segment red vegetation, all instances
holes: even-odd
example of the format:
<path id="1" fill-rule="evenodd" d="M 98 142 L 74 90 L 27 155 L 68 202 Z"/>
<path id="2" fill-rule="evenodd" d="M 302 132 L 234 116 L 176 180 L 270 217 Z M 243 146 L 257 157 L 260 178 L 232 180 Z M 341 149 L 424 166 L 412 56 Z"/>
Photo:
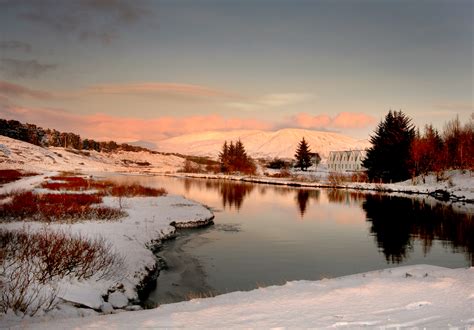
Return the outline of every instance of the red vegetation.
<path id="1" fill-rule="evenodd" d="M 49 222 L 53 221 L 86 219 L 115 219 L 125 215 L 124 211 L 103 206 L 96 206 L 92 205 L 103 202 L 101 196 L 90 194 L 35 194 L 31 192 L 23 192 L 12 195 L 12 201 L 0 205 L 0 219 L 28 219 L 38 221 L 45 221 Z"/>
<path id="2" fill-rule="evenodd" d="M 147 196 L 156 196 L 154 197 L 166 195 L 167 191 L 163 188 L 155 188 L 145 187 L 135 183 L 131 184 L 115 184 L 105 191 L 109 195 L 119 197 L 124 197 Z"/>
<path id="3" fill-rule="evenodd" d="M 18 180 L 23 177 L 35 175 L 35 173 L 24 173 L 17 170 L 7 169 L 2 169 L 4 170 L 0 170 L 0 184 L 3 184 L 11 182 Z"/>
<path id="4" fill-rule="evenodd" d="M 122 184 L 104 180 L 95 180 L 72 176 L 54 176 L 50 178 L 55 181 L 42 183 L 41 187 L 52 190 L 64 190 L 81 191 L 93 189 L 99 191 L 99 195 L 105 195 L 119 197 L 152 196 L 161 196 L 167 193 L 165 189 L 161 188 L 157 189 L 155 188 L 145 187 L 135 183 L 131 184 Z"/>
<path id="5" fill-rule="evenodd" d="M 57 301 L 56 297 L 58 293 L 57 287 L 54 282 L 67 276 L 79 279 L 86 279 L 94 276 L 98 279 L 103 278 L 112 278 L 118 274 L 123 262 L 123 258 L 112 251 L 111 246 L 103 238 L 99 237 L 93 239 L 60 231 L 42 230 L 38 232 L 31 232 L 24 230 L 9 231 L 0 229 L 0 266 L 4 280 L 0 297 L 0 312 L 6 313 L 9 308 L 33 316 L 39 309 L 51 310 Z"/>

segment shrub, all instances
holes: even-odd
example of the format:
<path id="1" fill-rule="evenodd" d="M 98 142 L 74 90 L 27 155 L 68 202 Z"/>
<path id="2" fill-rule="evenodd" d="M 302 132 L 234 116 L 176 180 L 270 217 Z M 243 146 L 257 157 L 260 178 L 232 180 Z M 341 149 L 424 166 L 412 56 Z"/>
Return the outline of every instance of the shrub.
<path id="1" fill-rule="evenodd" d="M 154 196 L 156 197 L 166 195 L 167 191 L 163 188 L 157 188 L 145 187 L 141 185 L 136 183 L 130 184 L 114 184 L 109 188 L 105 191 L 107 195 L 118 197 L 123 197 Z"/>
<path id="2" fill-rule="evenodd" d="M 332 186 L 336 186 L 340 185 L 345 182 L 349 181 L 349 179 L 345 174 L 338 172 L 330 172 L 328 176 L 328 180 L 329 182 Z"/>
<path id="3" fill-rule="evenodd" d="M 4 169 L 0 170 L 0 184 L 3 184 L 15 181 L 21 179 L 22 177 L 36 175 L 36 173 L 22 172 L 17 170 L 9 169 Z"/>
<path id="4" fill-rule="evenodd" d="M 190 160 L 186 159 L 188 160 L 185 160 L 183 168 L 179 169 L 178 172 L 187 173 L 201 173 L 203 172 L 200 165 L 195 163 Z"/>
<path id="5" fill-rule="evenodd" d="M 291 172 L 286 168 L 282 168 L 279 172 L 269 175 L 270 177 L 279 178 L 288 178 L 292 176 Z"/>
<path id="6" fill-rule="evenodd" d="M 42 188 L 54 190 L 64 190 L 81 191 L 93 189 L 99 191 L 99 195 L 106 195 L 118 197 L 154 196 L 161 196 L 167 193 L 165 189 L 161 188 L 155 188 L 145 187 L 136 183 L 130 184 L 122 184 L 104 180 L 98 180 L 88 179 L 81 177 L 58 176 L 54 176 L 49 179 L 55 180 L 59 180 L 61 181 L 46 182 L 41 185 Z"/>
<path id="7" fill-rule="evenodd" d="M 270 161 L 266 167 L 272 169 L 285 169 L 291 166 L 292 165 L 288 162 L 282 159 L 278 158 L 275 158 L 271 161 Z"/>
<path id="8" fill-rule="evenodd" d="M 11 201 L 0 205 L 0 218 L 5 220 L 8 219 L 27 219 L 37 221 L 46 221 L 48 222 L 55 221 L 85 219 L 100 219 L 107 220 L 116 219 L 125 215 L 125 212 L 120 210 L 103 206 L 98 207 L 94 205 L 102 202 L 101 196 L 90 194 L 35 194 L 31 192 L 20 192 L 13 195 Z"/>
<path id="9" fill-rule="evenodd" d="M 58 292 L 57 281 L 68 276 L 79 279 L 88 279 L 95 275 L 97 279 L 106 278 L 114 278 L 123 263 L 123 257 L 111 251 L 111 245 L 106 243 L 104 239 L 99 237 L 94 239 L 71 235 L 61 231 L 54 231 L 44 230 L 34 233 L 25 230 L 7 231 L 0 228 L 0 277 L 6 282 L 2 283 L 2 293 L 0 299 L 0 311 L 5 312 L 9 309 L 33 315 L 41 308 L 47 310 L 54 306 L 56 296 Z"/>

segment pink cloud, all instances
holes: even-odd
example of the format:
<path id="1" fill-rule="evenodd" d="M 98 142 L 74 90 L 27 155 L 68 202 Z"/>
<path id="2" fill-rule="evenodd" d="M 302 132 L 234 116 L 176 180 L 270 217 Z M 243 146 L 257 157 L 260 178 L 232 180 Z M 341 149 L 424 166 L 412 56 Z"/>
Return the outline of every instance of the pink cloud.
<path id="1" fill-rule="evenodd" d="M 332 117 L 326 114 L 313 116 L 307 113 L 299 113 L 290 119 L 290 125 L 302 128 L 313 129 L 356 129 L 368 127 L 376 122 L 375 118 L 369 115 L 362 113 L 342 112 Z"/>
<path id="2" fill-rule="evenodd" d="M 31 89 L 23 86 L 11 83 L 4 81 L 0 81 L 0 94 L 4 97 L 10 96 L 11 97 L 28 97 L 40 99 L 49 99 L 54 98 L 52 94 L 44 91 L 36 90 Z"/>
<path id="3" fill-rule="evenodd" d="M 102 94 L 160 94 L 164 93 L 189 96 L 198 97 L 204 97 L 229 96 L 228 93 L 220 90 L 198 85 L 173 83 L 147 82 L 145 83 L 112 84 L 104 84 L 94 85 L 87 88 L 87 92 Z"/>
<path id="4" fill-rule="evenodd" d="M 45 128 L 54 128 L 63 131 L 69 131 L 78 133 L 85 137 L 101 140 L 115 140 L 121 142 L 140 140 L 156 141 L 165 138 L 178 135 L 197 132 L 213 130 L 257 129 L 268 130 L 273 126 L 268 123 L 254 119 L 226 118 L 219 115 L 210 115 L 179 117 L 160 117 L 148 119 L 142 119 L 126 117 L 117 117 L 104 114 L 83 115 L 73 114 L 62 110 L 50 109 L 33 109 L 22 107 L 10 107 L 0 111 L 1 118 L 18 120 L 22 122 L 34 123 Z"/>

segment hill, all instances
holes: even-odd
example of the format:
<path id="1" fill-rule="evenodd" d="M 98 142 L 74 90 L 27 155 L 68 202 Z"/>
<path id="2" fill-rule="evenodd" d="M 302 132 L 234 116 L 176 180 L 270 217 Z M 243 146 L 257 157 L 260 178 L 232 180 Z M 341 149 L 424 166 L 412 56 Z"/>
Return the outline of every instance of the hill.
<path id="1" fill-rule="evenodd" d="M 91 172 L 123 172 L 144 173 L 148 172 L 153 173 L 174 172 L 178 169 L 183 166 L 184 158 L 171 155 L 164 155 L 147 151 L 133 151 L 117 150 L 113 152 L 101 152 L 59 147 L 42 147 L 25 142 L 0 135 L 0 169 L 21 169 L 34 172 L 51 171 L 70 171 L 79 170 Z"/>
<path id="2" fill-rule="evenodd" d="M 308 143 L 312 152 L 318 152 L 324 160 L 331 151 L 357 149 L 364 149 L 370 146 L 368 140 L 358 140 L 338 133 L 299 129 L 292 129 L 288 128 L 275 131 L 245 130 L 225 131 L 214 131 L 197 133 L 184 135 L 160 141 L 157 144 L 157 150 L 164 152 L 177 152 L 188 155 L 216 157 L 220 151 L 225 140 L 227 141 L 241 139 L 249 155 L 256 158 L 271 158 L 275 157 L 286 158 L 293 158 L 298 143 L 304 136 Z"/>

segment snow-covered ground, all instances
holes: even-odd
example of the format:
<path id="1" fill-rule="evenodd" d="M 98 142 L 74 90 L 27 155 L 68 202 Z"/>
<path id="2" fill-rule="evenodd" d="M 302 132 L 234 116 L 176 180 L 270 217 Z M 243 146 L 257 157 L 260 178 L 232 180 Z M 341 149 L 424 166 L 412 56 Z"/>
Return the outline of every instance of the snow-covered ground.
<path id="1" fill-rule="evenodd" d="M 91 172 L 115 172 L 156 173 L 175 172 L 184 165 L 184 158 L 170 155 L 157 154 L 143 151 L 137 152 L 118 151 L 118 152 L 107 153 L 92 151 L 80 151 L 58 147 L 44 148 L 0 135 L 0 169 L 22 169 L 28 171 L 72 171 L 79 170 Z"/>
<path id="2" fill-rule="evenodd" d="M 156 309 L 83 318 L 61 319 L 38 323 L 22 323 L 21 328 L 52 329 L 112 328 L 119 329 L 144 328 L 265 328 L 276 327 L 357 328 L 366 327 L 389 328 L 474 328 L 474 268 L 464 269 L 453 269 L 424 265 L 401 267 L 318 281 L 301 281 L 289 282 L 282 286 L 273 286 L 246 292 L 236 292 L 205 299 L 195 299 L 190 301 L 160 306 Z"/>
<path id="3" fill-rule="evenodd" d="M 134 197 L 128 198 L 104 197 L 104 205 L 122 209 L 129 215 L 114 221 L 82 221 L 74 223 L 52 223 L 48 224 L 36 222 L 22 221 L 9 222 L 0 224 L 1 228 L 11 230 L 26 228 L 32 232 L 46 228 L 66 232 L 86 238 L 93 238 L 102 237 L 107 244 L 111 244 L 113 250 L 125 259 L 115 277 L 106 280 L 93 277 L 81 282 L 68 279 L 62 280 L 59 286 L 59 297 L 62 302 L 56 308 L 45 315 L 40 314 L 32 319 L 45 318 L 51 318 L 96 313 L 91 310 L 85 310 L 71 306 L 83 306 L 102 311 L 115 308 L 123 308 L 137 300 L 137 288 L 156 266 L 157 261 L 150 248 L 161 240 L 173 235 L 176 229 L 171 224 L 193 226 L 199 226 L 209 223 L 214 216 L 210 210 L 199 203 L 186 199 L 181 196 L 163 196 L 159 197 Z M 0 188 L 1 193 L 22 189 L 30 189 L 37 185 L 44 180 L 45 175 L 38 175 L 7 184 Z M 13 325 L 26 321 L 12 312 L 7 315 L 0 316 L 0 327 Z M 105 304 L 103 297 L 108 295 L 108 301 L 111 305 Z M 109 295 L 111 289 L 116 291 Z"/>

